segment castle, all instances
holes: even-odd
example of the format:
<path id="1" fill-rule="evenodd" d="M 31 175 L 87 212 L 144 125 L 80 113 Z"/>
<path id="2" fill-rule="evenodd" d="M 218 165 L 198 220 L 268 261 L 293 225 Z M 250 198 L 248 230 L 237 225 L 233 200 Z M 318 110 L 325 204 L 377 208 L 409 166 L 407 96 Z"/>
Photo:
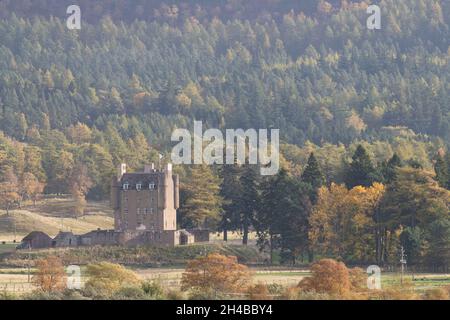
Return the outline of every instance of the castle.
<path id="1" fill-rule="evenodd" d="M 172 164 L 167 164 L 163 170 L 156 170 L 154 165 L 145 165 L 144 172 L 132 173 L 127 173 L 127 169 L 126 164 L 122 164 L 119 170 L 118 177 L 113 179 L 111 186 L 111 205 L 114 211 L 115 223 L 115 233 L 136 234 L 141 237 L 144 236 L 148 242 L 164 245 L 173 245 L 189 243 L 193 242 L 193 236 L 186 231 L 177 231 L 177 210 L 179 207 L 179 176 L 172 173 Z"/>
<path id="2" fill-rule="evenodd" d="M 155 165 L 146 165 L 143 172 L 128 173 L 126 164 L 122 164 L 118 171 L 118 175 L 112 178 L 111 189 L 111 205 L 114 211 L 114 219 L 115 223 L 114 230 L 95 230 L 83 235 L 75 235 L 70 232 L 61 232 L 53 239 L 41 232 L 33 232 L 23 239 L 19 249 L 33 248 L 68 247 L 103 245 L 118 245 L 131 246 L 146 245 L 171 246 L 191 244 L 195 242 L 209 242 L 209 232 L 205 230 L 177 230 L 177 210 L 179 206 L 179 176 L 173 173 L 171 164 L 167 164 L 163 169 L 155 169 Z"/>

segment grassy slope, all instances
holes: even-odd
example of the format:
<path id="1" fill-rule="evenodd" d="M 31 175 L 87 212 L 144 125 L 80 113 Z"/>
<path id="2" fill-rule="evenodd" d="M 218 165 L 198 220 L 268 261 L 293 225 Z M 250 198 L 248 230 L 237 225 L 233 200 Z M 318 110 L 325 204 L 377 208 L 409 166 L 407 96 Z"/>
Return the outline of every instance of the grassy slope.
<path id="1" fill-rule="evenodd" d="M 60 257 L 66 265 L 72 264 L 83 265 L 92 263 L 105 261 L 138 267 L 163 267 L 184 266 L 187 261 L 212 252 L 216 252 L 227 255 L 237 256 L 240 263 L 253 264 L 259 264 L 263 262 L 265 258 L 254 246 L 245 247 L 240 245 L 208 244 L 194 244 L 196 245 L 171 247 L 140 247 L 136 248 L 118 247 L 87 247 L 60 249 L 52 249 L 33 251 L 30 255 L 31 260 L 42 258 L 46 256 L 52 255 Z M 28 251 L 18 251 L 8 254 L 0 255 L 0 265 L 7 267 L 22 267 L 27 265 L 28 257 Z"/>
<path id="2" fill-rule="evenodd" d="M 25 206 L 20 210 L 15 210 L 11 211 L 8 217 L 4 211 L 0 211 L 0 241 L 12 241 L 14 232 L 14 225 L 16 226 L 17 234 L 17 240 L 19 240 L 31 231 L 42 231 L 54 237 L 60 230 L 71 231 L 77 234 L 85 233 L 100 228 L 105 229 L 109 229 L 113 228 L 113 223 L 112 213 L 107 203 L 100 202 L 90 203 L 87 207 L 85 216 L 75 219 L 71 213 L 72 200 L 68 199 L 48 199 L 38 203 L 36 206 Z"/>

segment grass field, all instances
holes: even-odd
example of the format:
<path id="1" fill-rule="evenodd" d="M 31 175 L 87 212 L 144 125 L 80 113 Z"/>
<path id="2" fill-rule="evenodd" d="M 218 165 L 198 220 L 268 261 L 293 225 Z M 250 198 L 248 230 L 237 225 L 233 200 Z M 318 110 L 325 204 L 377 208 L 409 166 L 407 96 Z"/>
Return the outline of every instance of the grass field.
<path id="1" fill-rule="evenodd" d="M 5 243 L 0 243 L 0 255 L 4 253 L 13 252 L 18 244 L 17 243 L 7 242 Z"/>
<path id="2" fill-rule="evenodd" d="M 275 284 L 286 287 L 295 286 L 304 278 L 310 276 L 309 271 L 296 269 L 275 270 L 271 270 L 264 268 L 252 268 L 252 274 L 253 283 Z M 0 269 L 0 292 L 5 291 L 18 294 L 18 295 L 30 292 L 34 289 L 33 285 L 28 282 L 28 268 L 12 268 L 10 269 Z M 141 279 L 155 281 L 166 288 L 176 289 L 180 289 L 181 280 L 184 269 L 180 268 L 145 268 L 141 269 L 134 269 Z M 405 281 L 411 281 L 418 292 L 435 287 L 445 286 L 450 285 L 450 274 L 417 274 L 414 281 L 412 281 L 412 275 L 405 275 Z M 400 274 L 390 274 L 382 275 L 382 287 L 386 288 L 400 282 Z M 86 277 L 83 278 L 84 268 L 82 268 L 82 283 L 86 282 Z M 31 268 L 31 273 L 35 270 Z"/>
<path id="3" fill-rule="evenodd" d="M 113 228 L 114 223 L 111 210 L 106 202 L 90 202 L 86 208 L 85 215 L 76 219 L 72 213 L 73 200 L 69 199 L 46 199 L 38 202 L 36 206 L 32 205 L 24 206 L 19 210 L 12 210 L 8 216 L 5 211 L 0 211 L 0 241 L 13 241 L 15 237 L 18 242 L 26 235 L 32 231 L 42 231 L 54 237 L 59 231 L 71 231 L 77 234 L 87 233 L 98 228 L 107 229 Z M 14 230 L 16 230 L 16 235 L 14 238 Z"/>

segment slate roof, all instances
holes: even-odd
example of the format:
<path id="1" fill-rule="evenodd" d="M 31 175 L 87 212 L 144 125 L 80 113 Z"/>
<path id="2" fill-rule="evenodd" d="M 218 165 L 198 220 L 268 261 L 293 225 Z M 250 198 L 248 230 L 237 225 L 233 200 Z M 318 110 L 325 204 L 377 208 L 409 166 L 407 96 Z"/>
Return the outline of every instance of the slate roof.
<path id="1" fill-rule="evenodd" d="M 142 184 L 142 189 L 148 189 L 149 185 L 151 184 L 155 184 L 156 189 L 161 176 L 161 173 L 127 173 L 122 176 L 120 183 L 122 185 L 126 183 L 130 184 L 129 185 L 129 190 L 135 189 L 137 184 Z"/>
<path id="2" fill-rule="evenodd" d="M 39 231 L 33 231 L 24 238 L 23 239 L 22 241 L 30 241 L 36 238 L 41 237 L 46 238 L 51 241 L 51 237 L 46 234 L 46 233 Z"/>

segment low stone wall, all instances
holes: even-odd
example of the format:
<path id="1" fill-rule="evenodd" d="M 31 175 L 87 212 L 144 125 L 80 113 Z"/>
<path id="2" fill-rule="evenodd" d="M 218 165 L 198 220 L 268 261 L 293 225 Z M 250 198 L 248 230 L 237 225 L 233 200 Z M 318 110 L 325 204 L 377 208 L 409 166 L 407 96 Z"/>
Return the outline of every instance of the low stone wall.
<path id="1" fill-rule="evenodd" d="M 84 235 L 79 236 L 79 240 L 78 244 L 81 246 L 93 246 L 98 245 L 102 246 L 111 245 L 119 245 L 119 233 L 112 230 L 99 230 L 93 231 L 88 233 Z"/>
<path id="2" fill-rule="evenodd" d="M 179 232 L 175 231 L 164 231 L 160 232 L 144 231 L 129 231 L 125 232 L 121 232 L 119 235 L 119 244 L 129 246 L 150 245 L 171 246 L 175 246 L 180 243 L 179 236 Z"/>
<path id="3" fill-rule="evenodd" d="M 186 230 L 194 236 L 194 241 L 195 243 L 202 242 L 209 242 L 210 240 L 210 230 L 200 229 L 189 229 L 191 230 Z"/>

